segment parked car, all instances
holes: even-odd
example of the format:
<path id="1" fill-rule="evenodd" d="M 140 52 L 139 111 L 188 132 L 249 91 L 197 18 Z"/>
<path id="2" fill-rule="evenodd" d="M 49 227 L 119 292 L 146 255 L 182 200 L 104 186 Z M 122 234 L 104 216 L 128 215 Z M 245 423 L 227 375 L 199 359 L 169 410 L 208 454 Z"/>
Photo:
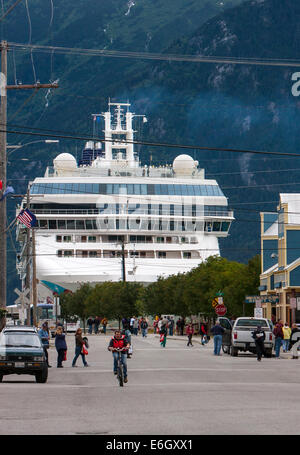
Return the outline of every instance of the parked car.
<path id="1" fill-rule="evenodd" d="M 37 383 L 44 383 L 47 381 L 48 373 L 48 368 L 41 340 L 35 327 L 23 326 L 5 327 L 0 335 L 0 382 L 2 382 L 4 375 L 15 374 L 21 375 L 24 374 L 34 375 Z"/>
<path id="2" fill-rule="evenodd" d="M 239 351 L 256 353 L 256 348 L 254 340 L 252 336 L 252 332 L 259 326 L 264 330 L 266 336 L 264 341 L 265 355 L 267 357 L 271 357 L 274 343 L 274 337 L 272 333 L 272 329 L 269 320 L 265 318 L 245 317 L 240 317 L 235 320 L 232 330 L 231 335 L 231 341 L 230 354 L 233 356 L 237 356 Z"/>

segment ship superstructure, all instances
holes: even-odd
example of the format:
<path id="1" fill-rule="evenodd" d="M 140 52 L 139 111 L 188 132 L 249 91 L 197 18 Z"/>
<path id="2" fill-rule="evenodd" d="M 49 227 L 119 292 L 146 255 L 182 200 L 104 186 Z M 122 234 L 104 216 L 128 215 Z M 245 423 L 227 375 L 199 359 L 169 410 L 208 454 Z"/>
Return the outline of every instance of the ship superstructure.
<path id="1" fill-rule="evenodd" d="M 105 281 L 118 281 L 122 279 L 148 284 L 160 277 L 189 271 L 211 256 L 220 254 L 218 238 L 227 236 L 231 223 L 234 219 L 232 211 L 228 209 L 228 201 L 215 180 L 206 179 L 204 171 L 192 157 L 184 154 L 176 157 L 171 165 L 155 167 L 141 164 L 134 150 L 134 137 L 133 122 L 136 115 L 130 111 L 130 103 L 109 103 L 109 110 L 103 114 L 105 126 L 104 130 L 105 138 L 104 144 L 94 141 L 87 142 L 82 158 L 78 162 L 70 153 L 62 153 L 54 159 L 53 166 L 47 168 L 44 177 L 36 178 L 30 185 L 30 210 L 35 213 L 38 221 L 35 236 L 35 244 L 39 299 L 43 299 L 53 286 L 75 291 L 83 282 L 94 284 Z M 17 265 L 20 276 L 24 280 L 26 271 L 25 248 L 26 235 L 24 225 L 18 224 L 17 238 L 21 245 L 20 260 Z M 25 198 L 18 211 L 26 206 Z M 125 264 L 125 277 L 121 272 Z"/>

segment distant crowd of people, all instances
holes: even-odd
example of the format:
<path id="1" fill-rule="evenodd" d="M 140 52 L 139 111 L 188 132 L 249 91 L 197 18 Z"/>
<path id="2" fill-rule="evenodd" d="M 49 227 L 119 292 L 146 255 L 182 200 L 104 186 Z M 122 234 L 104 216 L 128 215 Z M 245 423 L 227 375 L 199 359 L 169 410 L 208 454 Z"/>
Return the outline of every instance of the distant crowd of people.
<path id="1" fill-rule="evenodd" d="M 106 330 L 108 322 L 107 318 L 105 317 L 98 317 L 100 316 L 92 317 L 91 316 L 87 319 L 88 333 L 91 334 L 94 332 L 96 334 L 98 334 L 100 332 L 99 327 L 102 326 L 102 333 L 106 334 Z"/>

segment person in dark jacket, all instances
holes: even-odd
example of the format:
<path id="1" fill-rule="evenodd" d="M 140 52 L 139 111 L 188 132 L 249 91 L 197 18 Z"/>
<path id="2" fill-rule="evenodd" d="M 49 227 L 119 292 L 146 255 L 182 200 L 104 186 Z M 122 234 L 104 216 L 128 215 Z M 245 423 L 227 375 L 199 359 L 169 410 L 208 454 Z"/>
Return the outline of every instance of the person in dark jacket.
<path id="1" fill-rule="evenodd" d="M 65 338 L 65 334 L 63 332 L 63 328 L 59 326 L 56 331 L 55 336 L 55 346 L 58 354 L 57 361 L 57 368 L 61 368 L 63 367 L 62 362 L 64 359 L 66 349 L 67 351 L 67 346 Z"/>
<path id="2" fill-rule="evenodd" d="M 145 318 L 142 318 L 140 326 L 141 327 L 142 335 L 143 337 L 147 337 L 148 322 L 147 322 Z"/>
<path id="3" fill-rule="evenodd" d="M 86 361 L 85 356 L 82 352 L 83 345 L 87 346 L 85 341 L 82 337 L 82 332 L 81 328 L 78 328 L 75 333 L 75 356 L 73 359 L 72 363 L 72 367 L 75 367 L 76 365 L 77 358 L 78 358 L 80 354 L 85 368 L 89 366 L 87 362 Z"/>
<path id="4" fill-rule="evenodd" d="M 282 328 L 283 326 L 283 324 L 281 320 L 277 322 L 273 331 L 273 333 L 275 336 L 275 356 L 278 360 L 280 357 L 280 350 L 284 336 Z"/>
<path id="5" fill-rule="evenodd" d="M 252 332 L 252 336 L 255 342 L 257 355 L 257 360 L 260 361 L 261 361 L 262 355 L 264 352 L 264 347 L 265 333 L 262 329 L 261 326 L 257 326 L 256 330 Z"/>
<path id="6" fill-rule="evenodd" d="M 219 321 L 216 321 L 215 325 L 211 328 L 211 332 L 214 336 L 214 355 L 220 355 L 220 352 L 222 344 L 222 337 L 224 332 L 224 328 L 222 327 L 221 326 Z"/>
<path id="7" fill-rule="evenodd" d="M 43 323 L 41 328 L 38 333 L 40 337 L 42 342 L 46 360 L 47 364 L 50 369 L 51 365 L 49 365 L 48 354 L 49 344 L 50 336 L 50 332 L 47 323 Z"/>
<path id="8" fill-rule="evenodd" d="M 91 334 L 92 334 L 94 319 L 91 317 L 90 316 L 87 320 L 88 329 L 88 333 Z"/>

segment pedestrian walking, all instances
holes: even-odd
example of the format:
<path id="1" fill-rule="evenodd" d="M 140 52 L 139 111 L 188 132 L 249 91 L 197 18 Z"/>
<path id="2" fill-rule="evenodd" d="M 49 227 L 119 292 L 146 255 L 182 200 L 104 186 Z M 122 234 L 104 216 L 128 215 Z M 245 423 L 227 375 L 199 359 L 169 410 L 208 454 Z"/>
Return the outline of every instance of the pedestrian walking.
<path id="1" fill-rule="evenodd" d="M 63 333 L 63 329 L 60 325 L 56 330 L 55 335 L 55 345 L 57 352 L 58 356 L 57 357 L 57 368 L 61 368 L 63 367 L 62 363 L 65 357 L 65 354 L 67 350 L 67 346 L 65 338 L 65 334 Z"/>
<path id="2" fill-rule="evenodd" d="M 187 346 L 193 346 L 192 341 L 192 337 L 194 333 L 194 329 L 192 325 L 192 323 L 188 324 L 186 332 L 186 333 L 188 337 L 188 341 Z"/>
<path id="3" fill-rule="evenodd" d="M 84 367 L 88 367 L 89 366 L 85 358 L 85 354 L 83 352 L 83 348 L 86 347 L 86 342 L 82 337 L 82 332 L 81 328 L 78 328 L 75 333 L 75 355 L 72 362 L 72 367 L 76 367 L 76 361 L 80 354 L 81 356 Z"/>
<path id="4" fill-rule="evenodd" d="M 290 342 L 290 346 L 292 349 L 292 359 L 298 359 L 298 348 L 300 345 L 300 329 L 295 322 L 292 325 Z"/>
<path id="5" fill-rule="evenodd" d="M 94 333 L 97 334 L 99 330 L 99 327 L 101 320 L 99 316 L 96 316 L 94 320 Z"/>
<path id="6" fill-rule="evenodd" d="M 94 321 L 94 320 L 91 316 L 87 319 L 88 333 L 91 334 L 92 334 L 93 325 Z"/>
<path id="7" fill-rule="evenodd" d="M 273 333 L 275 336 L 275 356 L 278 360 L 280 357 L 280 350 L 282 345 L 282 341 L 284 337 L 283 331 L 282 329 L 283 325 L 281 320 L 279 320 L 276 324 L 274 330 L 273 328 Z"/>
<path id="8" fill-rule="evenodd" d="M 153 332 L 154 334 L 157 333 L 158 327 L 158 321 L 155 319 L 153 323 Z"/>
<path id="9" fill-rule="evenodd" d="M 180 316 L 176 323 L 176 331 L 177 335 L 180 335 L 181 317 Z"/>
<path id="10" fill-rule="evenodd" d="M 161 346 L 165 348 L 167 339 L 167 325 L 165 324 L 164 323 L 161 327 L 159 334 L 160 332 L 160 342 Z"/>
<path id="11" fill-rule="evenodd" d="M 183 336 L 184 334 L 185 321 L 183 317 L 180 322 L 180 335 Z"/>
<path id="12" fill-rule="evenodd" d="M 201 338 L 201 344 L 204 345 L 207 343 L 207 330 L 205 325 L 202 321 L 200 324 L 200 330 L 199 330 Z"/>
<path id="13" fill-rule="evenodd" d="M 288 324 L 287 321 L 282 328 L 283 334 L 283 338 L 282 342 L 283 352 L 288 352 L 289 348 L 291 333 L 291 329 Z"/>
<path id="14" fill-rule="evenodd" d="M 140 326 L 141 328 L 142 333 L 142 337 L 147 337 L 148 323 L 145 318 L 142 318 Z"/>
<path id="15" fill-rule="evenodd" d="M 133 325 L 134 335 L 137 336 L 138 336 L 139 326 L 139 321 L 137 317 L 136 318 L 135 316 Z"/>
<path id="16" fill-rule="evenodd" d="M 101 322 L 102 326 L 102 330 L 105 335 L 106 333 L 106 332 L 108 321 L 106 317 L 102 318 Z"/>
<path id="17" fill-rule="evenodd" d="M 174 328 L 174 324 L 175 322 L 173 316 L 171 316 L 169 320 L 169 335 L 172 336 L 173 336 Z"/>
<path id="18" fill-rule="evenodd" d="M 131 358 L 133 351 L 131 340 L 131 333 L 129 327 L 129 323 L 126 328 L 122 331 L 122 335 L 124 335 L 127 339 L 130 345 L 127 351 L 127 358 Z"/>
<path id="19" fill-rule="evenodd" d="M 220 355 L 220 351 L 222 346 L 222 337 L 224 332 L 224 328 L 222 327 L 221 326 L 219 321 L 216 321 L 215 325 L 211 328 L 211 331 L 214 336 L 214 355 Z"/>
<path id="20" fill-rule="evenodd" d="M 47 322 L 46 322 L 42 324 L 42 328 L 40 329 L 38 333 L 41 339 L 44 351 L 47 364 L 50 369 L 51 365 L 49 365 L 48 356 L 49 343 L 50 337 L 50 333 Z"/>
<path id="21" fill-rule="evenodd" d="M 256 349 L 257 355 L 257 360 L 260 361 L 261 361 L 262 356 L 264 353 L 264 347 L 265 333 L 262 329 L 261 326 L 257 326 L 256 330 L 252 332 L 252 336 L 255 342 Z"/>
<path id="22" fill-rule="evenodd" d="M 133 328 L 135 319 L 133 316 L 130 318 L 130 330 L 133 335 L 134 332 L 134 326 Z"/>

